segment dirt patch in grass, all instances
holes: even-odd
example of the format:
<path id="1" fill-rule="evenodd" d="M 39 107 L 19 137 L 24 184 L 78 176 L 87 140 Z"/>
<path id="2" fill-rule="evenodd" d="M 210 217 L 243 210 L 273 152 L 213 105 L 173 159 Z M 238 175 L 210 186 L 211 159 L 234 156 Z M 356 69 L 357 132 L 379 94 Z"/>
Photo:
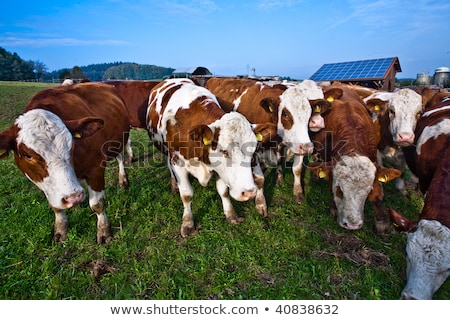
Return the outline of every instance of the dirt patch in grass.
<path id="1" fill-rule="evenodd" d="M 352 234 L 341 233 L 337 234 L 333 233 L 324 233 L 324 239 L 325 243 L 333 246 L 329 249 L 325 250 L 316 251 L 316 255 L 321 256 L 333 256 L 341 259 L 345 259 L 354 263 L 357 265 L 374 266 L 381 269 L 386 270 L 391 268 L 389 257 L 386 255 L 367 246 L 363 240 Z"/>
<path id="2" fill-rule="evenodd" d="M 96 278 L 97 278 L 107 273 L 113 273 L 117 270 L 116 269 L 108 265 L 106 261 L 102 259 L 98 259 L 96 260 L 92 260 L 88 262 L 84 262 L 80 264 L 80 268 L 87 271 L 90 271 L 92 275 Z"/>

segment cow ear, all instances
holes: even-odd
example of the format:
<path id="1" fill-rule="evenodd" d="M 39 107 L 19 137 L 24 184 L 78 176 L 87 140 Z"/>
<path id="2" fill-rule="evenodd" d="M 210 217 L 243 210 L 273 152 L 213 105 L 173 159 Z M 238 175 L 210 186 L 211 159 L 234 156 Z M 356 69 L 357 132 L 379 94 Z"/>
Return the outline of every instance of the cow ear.
<path id="1" fill-rule="evenodd" d="M 320 178 L 322 178 L 328 180 L 329 180 L 331 172 L 331 165 L 327 162 L 313 162 L 309 164 L 308 163 L 308 168 L 316 175 Z"/>
<path id="2" fill-rule="evenodd" d="M 401 171 L 393 168 L 389 168 L 379 167 L 377 169 L 377 180 L 380 182 L 386 183 L 399 177 L 400 177 L 401 173 Z"/>
<path id="3" fill-rule="evenodd" d="M 373 98 L 375 99 L 370 99 L 367 101 L 366 102 L 366 107 L 368 111 L 372 114 L 377 114 L 375 115 L 380 116 L 384 115 L 387 110 L 387 102 L 377 98 Z"/>
<path id="4" fill-rule="evenodd" d="M 331 102 L 342 97 L 343 93 L 343 90 L 340 88 L 334 88 L 330 89 L 325 92 L 324 93 L 324 99 L 325 99 L 330 102 Z"/>
<path id="5" fill-rule="evenodd" d="M 253 127 L 253 131 L 257 137 L 257 141 L 260 142 L 265 143 L 269 141 L 276 141 L 277 137 L 278 137 L 277 132 L 277 125 L 269 122 L 268 123 L 260 124 L 254 124 Z"/>
<path id="6" fill-rule="evenodd" d="M 72 134 L 74 138 L 79 139 L 83 139 L 91 136 L 103 127 L 104 123 L 103 119 L 90 117 L 86 117 L 81 119 L 65 121 L 64 123 Z"/>
<path id="7" fill-rule="evenodd" d="M 277 104 L 275 99 L 268 97 L 266 98 L 265 98 L 260 101 L 260 104 L 267 112 L 272 113 L 277 113 L 278 111 L 278 109 Z"/>
<path id="8" fill-rule="evenodd" d="M 411 221 L 405 217 L 401 214 L 390 207 L 388 207 L 388 212 L 392 222 L 395 228 L 401 231 L 409 232 L 415 230 L 417 225 L 417 222 Z"/>
<path id="9" fill-rule="evenodd" d="M 199 125 L 195 127 L 189 132 L 189 137 L 193 140 L 197 142 L 199 142 L 204 146 L 208 146 L 212 143 L 213 139 L 213 133 L 211 129 L 208 126 L 204 125 Z"/>
<path id="10" fill-rule="evenodd" d="M 332 105 L 330 101 L 323 99 L 317 99 L 315 100 L 310 100 L 310 104 L 312 108 L 312 113 L 324 114 L 325 113 L 331 109 Z"/>
<path id="11" fill-rule="evenodd" d="M 15 130 L 13 126 L 10 127 L 2 132 L 0 132 L 0 159 L 6 158 L 9 154 L 9 152 L 15 150 L 15 137 L 16 135 L 14 131 Z"/>

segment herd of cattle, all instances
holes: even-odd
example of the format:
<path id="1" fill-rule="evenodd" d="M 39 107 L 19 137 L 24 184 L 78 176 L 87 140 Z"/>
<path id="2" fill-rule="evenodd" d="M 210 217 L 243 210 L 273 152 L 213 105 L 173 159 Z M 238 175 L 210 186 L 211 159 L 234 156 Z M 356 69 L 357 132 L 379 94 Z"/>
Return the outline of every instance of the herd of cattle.
<path id="1" fill-rule="evenodd" d="M 423 89 L 420 93 L 406 88 L 391 92 L 383 92 L 359 86 L 339 83 L 319 84 L 308 80 L 298 83 L 267 83 L 246 79 L 212 77 L 201 85 L 190 79 L 168 79 L 161 81 L 121 81 L 102 83 L 67 84 L 43 90 L 32 97 L 24 111 L 9 128 L 0 133 L 0 159 L 13 152 L 16 165 L 46 196 L 55 215 L 54 240 L 59 243 L 66 239 L 69 225 L 65 210 L 83 201 L 86 191 L 79 182 L 84 182 L 89 193 L 89 205 L 97 215 L 97 243 L 108 243 L 112 238 L 111 227 L 105 212 L 105 162 L 117 158 L 119 165 L 119 185 L 126 187 L 128 183 L 124 163 L 125 150 L 130 161 L 133 157 L 129 136 L 130 128 L 145 129 L 156 147 L 165 154 L 171 175 L 172 192 L 179 192 L 184 208 L 180 233 L 184 238 L 196 232 L 191 205 L 193 189 L 189 181 L 190 174 L 204 187 L 214 175 L 226 219 L 230 224 L 243 221 L 235 212 L 230 197 L 241 202 L 254 199 L 257 212 L 266 217 L 268 212 L 264 191 L 264 172 L 269 167 L 277 167 L 277 181 L 283 180 L 282 166 L 287 159 L 293 159 L 292 171 L 294 175 L 293 195 L 297 202 L 304 201 L 301 178 L 305 155 L 313 155 L 306 167 L 319 177 L 327 179 L 333 198 L 330 210 L 341 227 L 351 230 L 361 229 L 364 222 L 364 206 L 367 199 L 375 206 L 375 227 L 378 233 L 387 233 L 394 226 L 407 233 L 407 283 L 402 293 L 403 299 L 430 299 L 450 274 L 450 107 L 450 93 Z M 392 208 L 384 211 L 382 183 L 395 179 L 397 188 L 404 193 L 403 173 L 407 167 L 418 177 L 420 190 L 425 196 L 423 209 L 417 220 L 410 221 Z"/>

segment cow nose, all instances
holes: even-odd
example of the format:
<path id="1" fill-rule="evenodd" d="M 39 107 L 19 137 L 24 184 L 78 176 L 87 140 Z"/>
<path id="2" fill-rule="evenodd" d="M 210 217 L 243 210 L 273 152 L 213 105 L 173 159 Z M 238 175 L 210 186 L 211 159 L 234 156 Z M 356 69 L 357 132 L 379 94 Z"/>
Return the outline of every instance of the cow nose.
<path id="1" fill-rule="evenodd" d="M 346 222 L 344 222 L 342 226 L 346 229 L 351 230 L 357 230 L 361 228 L 362 227 L 362 223 L 358 224 L 353 224 Z"/>
<path id="2" fill-rule="evenodd" d="M 309 125 L 309 130 L 313 132 L 317 132 L 324 128 L 325 126 L 323 117 L 320 115 L 314 115 L 310 118 Z"/>
<path id="3" fill-rule="evenodd" d="M 82 202 L 83 201 L 85 196 L 83 191 L 76 193 L 70 195 L 63 198 L 62 201 L 64 208 L 70 208 L 75 205 Z"/>
<path id="4" fill-rule="evenodd" d="M 402 133 L 397 134 L 396 140 L 395 142 L 400 145 L 404 146 L 409 145 L 411 145 L 414 141 L 415 136 L 414 133 L 400 132 Z"/>
<path id="5" fill-rule="evenodd" d="M 311 154 L 313 151 L 314 147 L 312 143 L 304 143 L 299 145 L 298 153 L 302 155 L 305 154 Z"/>
<path id="6" fill-rule="evenodd" d="M 243 201 L 247 201 L 251 199 L 255 198 L 256 194 L 256 190 L 246 190 L 241 193 L 240 200 Z"/>

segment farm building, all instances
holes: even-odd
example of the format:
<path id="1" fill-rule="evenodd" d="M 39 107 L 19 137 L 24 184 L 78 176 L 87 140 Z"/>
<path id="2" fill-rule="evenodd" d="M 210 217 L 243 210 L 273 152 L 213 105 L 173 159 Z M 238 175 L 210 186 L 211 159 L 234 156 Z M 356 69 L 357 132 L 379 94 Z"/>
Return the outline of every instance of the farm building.
<path id="1" fill-rule="evenodd" d="M 393 91 L 395 87 L 395 82 L 396 72 L 402 72 L 398 57 L 392 57 L 390 58 L 386 58 L 366 60 L 335 63 L 325 64 L 309 78 L 312 80 L 317 81 L 338 81 L 346 83 L 356 84 L 377 89 L 389 91 Z"/>
<path id="2" fill-rule="evenodd" d="M 212 75 L 212 74 L 207 68 L 203 67 L 199 67 L 195 68 L 178 68 L 172 72 L 171 78 L 186 78 L 194 76 L 198 76 L 202 75 L 203 76 L 208 75 Z"/>

